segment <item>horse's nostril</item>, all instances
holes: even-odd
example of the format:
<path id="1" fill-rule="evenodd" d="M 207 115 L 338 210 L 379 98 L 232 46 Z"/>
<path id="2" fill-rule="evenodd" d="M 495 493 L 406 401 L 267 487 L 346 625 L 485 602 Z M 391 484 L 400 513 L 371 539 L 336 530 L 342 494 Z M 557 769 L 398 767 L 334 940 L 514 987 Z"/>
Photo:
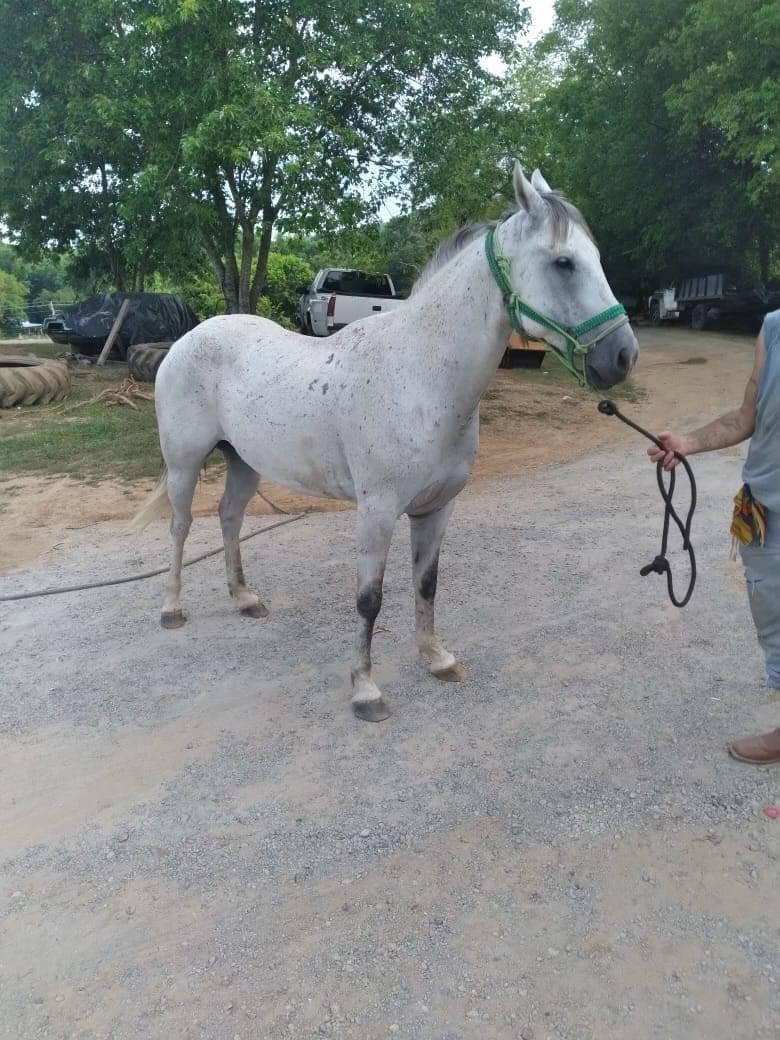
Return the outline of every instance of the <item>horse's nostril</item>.
<path id="1" fill-rule="evenodd" d="M 631 370 L 634 358 L 634 350 L 630 347 L 626 346 L 621 349 L 618 355 L 617 362 L 619 371 L 625 375 Z"/>

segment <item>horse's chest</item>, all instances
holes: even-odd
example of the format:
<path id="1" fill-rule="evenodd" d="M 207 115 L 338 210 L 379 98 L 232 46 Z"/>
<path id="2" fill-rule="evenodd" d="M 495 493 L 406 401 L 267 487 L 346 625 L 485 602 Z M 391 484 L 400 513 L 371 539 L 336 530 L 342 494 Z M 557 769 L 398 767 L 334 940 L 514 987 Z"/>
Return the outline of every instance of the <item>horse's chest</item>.
<path id="1" fill-rule="evenodd" d="M 467 479 L 470 467 L 465 465 L 457 470 L 449 472 L 446 477 L 434 480 L 418 489 L 409 503 L 405 511 L 411 514 L 423 514 L 440 508 L 453 499 L 464 487 Z"/>
<path id="2" fill-rule="evenodd" d="M 410 475 L 414 493 L 410 511 L 437 508 L 449 501 L 461 491 L 467 480 L 475 457 L 478 441 L 476 422 L 472 421 L 455 437 L 431 438 L 428 445 L 429 450 L 410 460 Z"/>

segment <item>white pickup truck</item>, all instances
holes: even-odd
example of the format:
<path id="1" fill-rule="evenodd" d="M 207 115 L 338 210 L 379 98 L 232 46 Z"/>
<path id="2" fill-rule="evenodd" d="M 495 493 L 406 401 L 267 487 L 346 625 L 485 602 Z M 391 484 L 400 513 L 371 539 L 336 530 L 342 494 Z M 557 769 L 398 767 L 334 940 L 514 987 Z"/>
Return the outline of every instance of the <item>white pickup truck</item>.
<path id="1" fill-rule="evenodd" d="M 387 312 L 400 304 L 404 298 L 397 294 L 390 276 L 386 274 L 368 274 L 352 269 L 331 268 L 319 270 L 310 286 L 302 289 L 297 308 L 297 318 L 302 332 L 318 336 L 328 336 L 350 323 L 373 314 Z"/>

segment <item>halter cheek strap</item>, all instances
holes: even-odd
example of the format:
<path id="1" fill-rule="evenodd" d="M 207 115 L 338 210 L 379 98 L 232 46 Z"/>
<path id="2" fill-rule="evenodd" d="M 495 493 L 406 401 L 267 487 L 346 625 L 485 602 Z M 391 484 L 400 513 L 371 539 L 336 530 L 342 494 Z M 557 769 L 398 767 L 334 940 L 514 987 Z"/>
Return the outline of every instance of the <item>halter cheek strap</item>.
<path id="1" fill-rule="evenodd" d="M 563 325 L 529 307 L 511 286 L 509 261 L 496 247 L 495 228 L 489 228 L 485 238 L 485 252 L 490 269 L 502 293 L 510 322 L 514 331 L 528 339 L 535 339 L 526 332 L 523 323 L 523 317 L 557 333 L 564 339 L 564 349 L 544 338 L 564 366 L 583 386 L 588 385 L 585 370 L 585 358 L 592 347 L 612 332 L 628 322 L 627 312 L 621 304 L 616 304 L 600 312 L 575 326 Z M 583 343 L 581 337 L 596 328 L 601 328 L 596 336 Z"/>

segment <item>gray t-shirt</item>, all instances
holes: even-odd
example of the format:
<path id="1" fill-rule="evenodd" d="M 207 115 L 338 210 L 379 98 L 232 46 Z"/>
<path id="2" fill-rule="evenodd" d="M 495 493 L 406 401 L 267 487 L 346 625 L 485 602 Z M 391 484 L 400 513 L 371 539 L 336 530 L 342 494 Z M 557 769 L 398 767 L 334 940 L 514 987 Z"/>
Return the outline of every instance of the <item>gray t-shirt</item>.
<path id="1" fill-rule="evenodd" d="M 757 394 L 757 407 L 756 422 L 743 472 L 743 482 L 749 485 L 753 497 L 771 512 L 780 512 L 780 309 L 766 315 L 762 327 L 762 333 L 766 354 Z"/>

